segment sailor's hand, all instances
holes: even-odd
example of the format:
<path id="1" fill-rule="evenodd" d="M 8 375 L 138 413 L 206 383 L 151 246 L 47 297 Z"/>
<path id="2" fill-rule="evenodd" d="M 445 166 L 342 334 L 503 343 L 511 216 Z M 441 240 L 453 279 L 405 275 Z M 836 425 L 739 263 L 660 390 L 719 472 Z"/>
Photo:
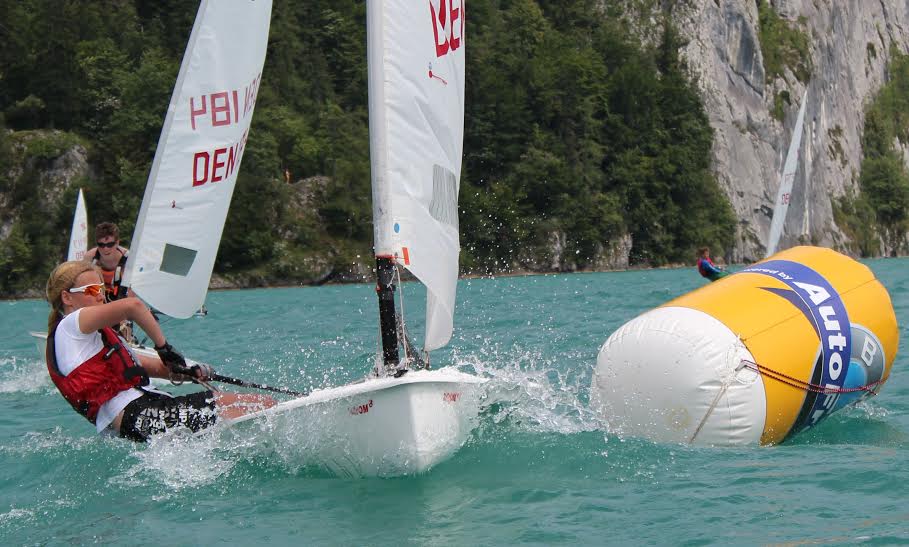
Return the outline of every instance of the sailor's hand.
<path id="1" fill-rule="evenodd" d="M 210 365 L 201 363 L 195 363 L 189 370 L 189 375 L 195 380 L 210 381 L 215 374 L 214 368 Z"/>
<path id="2" fill-rule="evenodd" d="M 169 343 L 165 342 L 162 346 L 156 346 L 154 348 L 164 365 L 173 372 L 178 373 L 184 373 L 187 369 L 186 362 L 182 355 L 173 348 Z"/>

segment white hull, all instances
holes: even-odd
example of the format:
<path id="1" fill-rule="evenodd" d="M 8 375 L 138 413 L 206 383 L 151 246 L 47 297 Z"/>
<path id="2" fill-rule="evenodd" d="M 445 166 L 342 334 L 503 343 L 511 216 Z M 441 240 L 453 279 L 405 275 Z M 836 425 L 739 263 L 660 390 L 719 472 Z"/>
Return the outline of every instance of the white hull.
<path id="1" fill-rule="evenodd" d="M 412 371 L 399 378 L 370 379 L 341 387 L 318 390 L 307 396 L 281 403 L 272 408 L 238 418 L 227 423 L 229 430 L 256 436 L 256 429 L 268 435 L 276 450 L 286 461 L 322 466 L 340 475 L 361 476 L 387 476 L 420 473 L 448 458 L 464 444 L 477 424 L 484 379 L 457 371 L 453 367 L 429 371 Z"/>

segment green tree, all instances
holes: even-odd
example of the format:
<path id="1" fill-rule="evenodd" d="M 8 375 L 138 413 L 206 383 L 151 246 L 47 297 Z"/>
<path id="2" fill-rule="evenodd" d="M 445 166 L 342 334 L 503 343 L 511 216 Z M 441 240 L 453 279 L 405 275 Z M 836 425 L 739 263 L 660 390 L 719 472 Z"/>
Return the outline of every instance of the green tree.
<path id="1" fill-rule="evenodd" d="M 852 232 L 860 237 L 860 249 L 864 252 L 876 247 L 867 243 L 869 238 L 861 227 L 867 211 L 873 211 L 874 224 L 880 228 L 889 247 L 895 252 L 903 251 L 906 241 L 905 233 L 909 230 L 909 176 L 903 163 L 901 154 L 893 148 L 894 141 L 909 142 L 909 114 L 903 111 L 909 104 L 909 57 L 892 48 L 889 67 L 890 79 L 881 89 L 866 112 L 863 139 L 863 156 L 859 178 L 860 196 L 841 202 L 840 213 L 852 212 L 854 216 L 844 219 Z"/>
<path id="2" fill-rule="evenodd" d="M 757 0 L 759 18 L 758 23 L 761 49 L 763 56 L 767 79 L 781 77 L 786 67 L 791 69 L 799 81 L 805 82 L 809 80 L 812 69 L 810 53 L 810 41 L 808 35 L 783 19 L 778 15 L 770 1 L 766 0 Z"/>

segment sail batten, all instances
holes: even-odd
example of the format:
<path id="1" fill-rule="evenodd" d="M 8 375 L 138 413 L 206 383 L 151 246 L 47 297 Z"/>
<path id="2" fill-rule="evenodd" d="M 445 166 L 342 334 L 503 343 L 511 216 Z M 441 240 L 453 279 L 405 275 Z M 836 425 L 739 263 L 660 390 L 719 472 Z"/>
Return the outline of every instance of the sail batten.
<path id="1" fill-rule="evenodd" d="M 464 6 L 462 1 L 431 0 L 428 4 L 397 0 L 383 2 L 370 0 L 367 7 L 371 168 L 372 172 L 375 251 L 377 256 L 392 256 L 427 287 L 426 332 L 424 349 L 428 351 L 444 346 L 451 339 L 458 270 L 459 241 L 457 207 L 463 145 L 465 61 Z"/>
<path id="2" fill-rule="evenodd" d="M 200 5 L 167 112 L 131 243 L 131 252 L 124 275 L 124 283 L 153 307 L 170 316 L 182 318 L 191 316 L 204 302 L 228 210 L 245 148 L 264 64 L 271 13 L 271 0 L 251 2 L 231 2 L 203 0 Z"/>
<path id="3" fill-rule="evenodd" d="M 803 97 L 785 161 L 783 170 L 780 177 L 780 184 L 777 195 L 769 232 L 766 256 L 770 256 L 777 251 L 790 201 L 796 171 L 799 164 L 799 152 L 803 130 L 803 124 L 807 99 L 807 89 Z"/>

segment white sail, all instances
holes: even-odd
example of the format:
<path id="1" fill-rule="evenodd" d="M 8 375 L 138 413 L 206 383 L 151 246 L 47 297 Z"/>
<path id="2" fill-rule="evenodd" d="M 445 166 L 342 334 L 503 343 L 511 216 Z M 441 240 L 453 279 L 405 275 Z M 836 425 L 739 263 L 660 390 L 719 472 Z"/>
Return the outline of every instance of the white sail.
<path id="1" fill-rule="evenodd" d="M 768 239 L 767 252 L 766 256 L 770 256 L 776 252 L 782 232 L 783 226 L 790 201 L 795 174 L 799 163 L 799 152 L 803 129 L 803 124 L 807 99 L 807 88 L 802 101 L 780 179 L 780 183 L 776 200 Z"/>
<path id="2" fill-rule="evenodd" d="M 265 58 L 272 4 L 271 0 L 203 0 L 200 5 L 165 119 L 133 237 L 124 282 L 148 303 L 167 315 L 182 318 L 191 316 L 204 302 L 222 232 L 247 139 Z"/>
<path id="3" fill-rule="evenodd" d="M 88 240 L 87 214 L 85 205 L 83 192 L 80 187 L 72 226 L 67 258 L 68 261 L 84 260 L 83 259 L 87 250 Z"/>
<path id="4" fill-rule="evenodd" d="M 428 351 L 444 346 L 451 338 L 458 271 L 459 240 L 457 200 L 459 187 L 463 141 L 465 57 L 464 0 L 431 0 L 425 3 L 402 0 L 369 0 L 367 8 L 370 137 L 375 249 L 376 256 L 392 256 L 427 286 L 426 337 L 423 348 Z"/>

